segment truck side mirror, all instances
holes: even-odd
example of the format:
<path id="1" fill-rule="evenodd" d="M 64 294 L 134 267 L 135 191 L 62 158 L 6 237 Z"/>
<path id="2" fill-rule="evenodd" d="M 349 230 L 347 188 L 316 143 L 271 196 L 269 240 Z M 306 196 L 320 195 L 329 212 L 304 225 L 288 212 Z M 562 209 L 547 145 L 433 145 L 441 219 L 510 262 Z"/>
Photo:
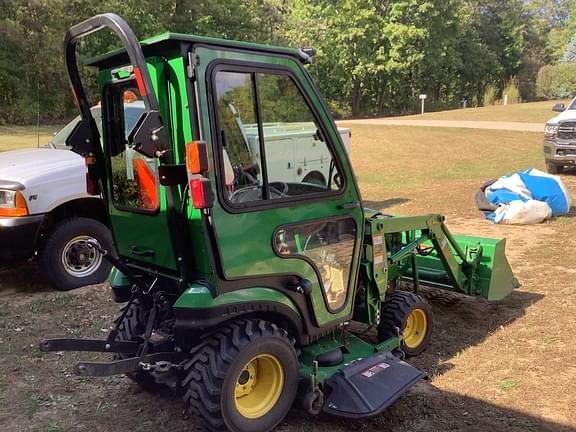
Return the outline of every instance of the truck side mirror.
<path id="1" fill-rule="evenodd" d="M 552 111 L 557 112 L 561 112 L 565 111 L 565 105 L 562 103 L 558 103 L 553 106 Z"/>

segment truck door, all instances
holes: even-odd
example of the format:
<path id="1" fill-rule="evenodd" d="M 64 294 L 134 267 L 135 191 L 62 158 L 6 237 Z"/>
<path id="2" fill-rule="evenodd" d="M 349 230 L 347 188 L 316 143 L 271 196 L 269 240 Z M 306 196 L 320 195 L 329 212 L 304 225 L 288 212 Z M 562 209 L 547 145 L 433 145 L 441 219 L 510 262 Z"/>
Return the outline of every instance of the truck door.
<path id="1" fill-rule="evenodd" d="M 218 199 L 213 209 L 212 221 L 219 258 L 227 284 L 225 289 L 233 289 L 248 282 L 255 286 L 266 286 L 266 278 L 282 275 L 295 275 L 312 283 L 312 291 L 308 298 L 317 325 L 345 319 L 351 315 L 353 286 L 357 276 L 357 266 L 363 227 L 363 219 L 359 195 L 354 182 L 345 152 L 340 142 L 337 130 L 301 67 L 293 59 L 198 48 L 197 53 L 200 60 L 198 86 L 201 106 L 212 106 L 209 115 L 203 117 L 204 138 L 210 143 L 214 158 Z M 330 172 L 325 185 L 305 183 L 300 180 L 287 180 L 283 158 L 291 158 L 300 152 L 289 147 L 295 146 L 312 147 L 323 157 Z M 247 154 L 243 135 L 238 129 L 234 115 L 240 116 L 241 123 L 256 131 L 259 155 Z M 233 185 L 226 185 L 224 179 L 224 153 L 230 161 L 234 174 Z M 282 139 L 282 130 L 286 130 L 286 139 Z M 233 103 L 236 114 L 228 108 Z"/>
<path id="2" fill-rule="evenodd" d="M 174 254 L 170 237 L 164 188 L 159 185 L 158 158 L 147 157 L 135 151 L 131 146 L 128 138 L 144 109 L 136 81 L 132 78 L 109 81 L 104 88 L 102 120 L 105 147 L 104 152 L 107 157 L 107 180 L 109 212 L 116 245 L 119 255 L 133 262 L 153 263 L 160 267 L 176 269 Z"/>

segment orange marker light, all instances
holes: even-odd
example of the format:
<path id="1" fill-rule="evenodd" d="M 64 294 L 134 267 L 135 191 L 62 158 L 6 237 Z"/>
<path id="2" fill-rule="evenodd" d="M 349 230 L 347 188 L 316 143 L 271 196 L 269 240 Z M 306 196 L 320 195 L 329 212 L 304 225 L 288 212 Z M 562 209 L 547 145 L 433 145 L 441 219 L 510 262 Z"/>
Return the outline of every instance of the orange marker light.
<path id="1" fill-rule="evenodd" d="M 186 161 L 187 171 L 191 174 L 201 174 L 207 172 L 209 168 L 208 161 L 208 157 L 207 146 L 205 142 L 201 141 L 193 141 L 186 144 Z"/>
<path id="2" fill-rule="evenodd" d="M 0 204 L 0 216 L 14 217 L 27 216 L 29 213 L 26 200 L 24 196 L 21 192 L 17 191 L 14 194 L 13 202 L 13 206 L 4 205 Z"/>

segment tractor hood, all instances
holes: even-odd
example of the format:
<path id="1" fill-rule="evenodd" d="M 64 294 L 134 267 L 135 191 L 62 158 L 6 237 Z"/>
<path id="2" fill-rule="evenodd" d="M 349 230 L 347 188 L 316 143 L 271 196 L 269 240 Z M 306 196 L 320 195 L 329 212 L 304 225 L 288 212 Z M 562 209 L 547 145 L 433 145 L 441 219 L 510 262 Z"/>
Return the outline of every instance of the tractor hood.
<path id="1" fill-rule="evenodd" d="M 4 152 L 0 152 L 0 181 L 11 181 L 18 182 L 26 187 L 33 184 L 51 182 L 51 179 L 73 171 L 81 170 L 85 171 L 84 163 L 82 157 L 68 150 L 46 149 L 26 149 Z"/>

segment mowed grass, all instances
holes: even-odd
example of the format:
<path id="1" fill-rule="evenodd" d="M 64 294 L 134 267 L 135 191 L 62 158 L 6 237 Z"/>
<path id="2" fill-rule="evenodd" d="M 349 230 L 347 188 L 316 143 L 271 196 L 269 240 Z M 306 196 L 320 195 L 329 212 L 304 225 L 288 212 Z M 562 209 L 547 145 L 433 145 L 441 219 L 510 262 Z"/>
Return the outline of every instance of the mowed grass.
<path id="1" fill-rule="evenodd" d="M 571 100 L 558 100 L 556 101 L 533 102 L 529 103 L 504 105 L 498 105 L 475 108 L 470 108 L 444 111 L 427 113 L 423 115 L 414 115 L 398 117 L 404 119 L 446 120 L 471 121 L 488 121 L 513 122 L 544 123 L 551 118 L 559 114 L 552 111 L 552 106 L 556 103 L 561 103 L 568 104 Z"/>
<path id="2" fill-rule="evenodd" d="M 431 384 L 422 383 L 377 417 L 360 420 L 343 420 L 326 416 L 310 419 L 296 403 L 277 432 L 323 432 L 509 431 L 576 431 L 576 375 L 572 317 L 576 316 L 576 287 L 573 282 L 576 247 L 574 218 L 564 218 L 540 225 L 519 227 L 492 225 L 481 218 L 475 206 L 474 193 L 485 180 L 528 167 L 543 168 L 541 134 L 484 130 L 361 125 L 351 124 L 352 134 L 351 160 L 367 205 L 395 214 L 421 214 L 435 212 L 449 215 L 448 223 L 452 231 L 507 239 L 506 254 L 523 287 L 502 301 L 488 302 L 473 298 L 457 299 L 449 305 L 431 303 L 434 311 L 434 333 L 427 351 L 408 360 L 431 377 Z M 120 306 L 111 301 L 107 284 L 57 294 L 46 285 L 33 261 L 14 268 L 0 269 L 0 427 L 0 431 L 96 431 L 201 430 L 197 420 L 183 416 L 183 404 L 172 394 L 151 395 L 138 390 L 126 377 L 82 379 L 69 372 L 76 361 L 94 359 L 87 353 L 40 353 L 36 348 L 40 336 L 102 337 Z M 576 190 L 576 176 L 563 175 L 569 189 Z"/>
<path id="3" fill-rule="evenodd" d="M 545 169 L 542 150 L 542 135 L 538 133 L 495 130 L 444 128 L 428 128 L 418 127 L 361 125 L 343 122 L 340 126 L 352 128 L 351 158 L 363 194 L 370 199 L 376 199 L 378 195 L 401 192 L 411 189 L 421 189 L 461 182 L 477 182 L 479 186 L 486 180 L 527 168 Z"/>
<path id="4" fill-rule="evenodd" d="M 38 128 L 35 126 L 0 126 L 0 152 L 25 148 L 37 148 L 35 147 L 46 145 L 52 137 L 54 132 L 58 131 L 62 127 L 55 125 L 49 126 L 41 126 Z"/>

